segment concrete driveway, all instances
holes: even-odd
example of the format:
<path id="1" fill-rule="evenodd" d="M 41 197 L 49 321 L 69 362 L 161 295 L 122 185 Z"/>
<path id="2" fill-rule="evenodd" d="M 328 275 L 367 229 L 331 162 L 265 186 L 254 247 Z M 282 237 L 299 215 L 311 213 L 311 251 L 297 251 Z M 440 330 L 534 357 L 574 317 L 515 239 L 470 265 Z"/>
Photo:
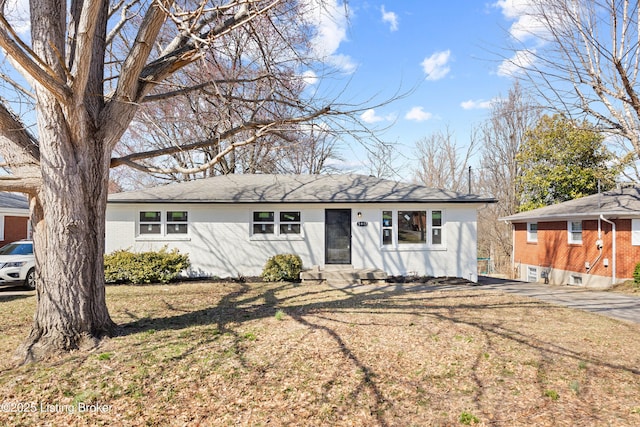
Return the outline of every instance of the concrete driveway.
<path id="1" fill-rule="evenodd" d="M 516 294 L 526 296 L 550 303 L 588 311 L 618 319 L 632 322 L 640 323 L 640 297 L 611 292 L 598 291 L 570 286 L 559 286 L 500 279 L 484 276 L 480 276 L 477 283 L 485 289 L 493 289 Z"/>
<path id="2" fill-rule="evenodd" d="M 8 285 L 0 285 L 0 301 L 13 299 L 35 295 L 35 290 L 26 290 L 20 286 Z"/>

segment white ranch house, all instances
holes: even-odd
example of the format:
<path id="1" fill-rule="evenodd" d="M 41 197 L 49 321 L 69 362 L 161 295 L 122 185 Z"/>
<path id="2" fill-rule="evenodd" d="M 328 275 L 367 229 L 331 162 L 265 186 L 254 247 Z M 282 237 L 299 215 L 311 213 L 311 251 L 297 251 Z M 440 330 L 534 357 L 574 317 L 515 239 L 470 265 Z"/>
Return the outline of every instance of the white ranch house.
<path id="1" fill-rule="evenodd" d="M 106 253 L 121 249 L 137 251 L 157 250 L 165 246 L 189 254 L 192 265 L 189 276 L 214 277 L 259 276 L 268 258 L 276 254 L 293 253 L 301 257 L 305 268 L 322 268 L 329 265 L 350 266 L 356 269 L 380 269 L 391 275 L 452 276 L 477 281 L 477 209 L 494 200 L 473 195 L 454 193 L 422 186 L 357 175 L 228 175 L 110 195 L 107 210 Z"/>

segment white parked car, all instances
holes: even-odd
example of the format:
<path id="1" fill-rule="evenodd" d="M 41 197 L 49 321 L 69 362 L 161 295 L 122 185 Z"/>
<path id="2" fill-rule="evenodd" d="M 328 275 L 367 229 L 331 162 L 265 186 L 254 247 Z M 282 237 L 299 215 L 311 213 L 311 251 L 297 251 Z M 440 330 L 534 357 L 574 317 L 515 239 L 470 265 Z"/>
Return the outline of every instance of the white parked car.
<path id="1" fill-rule="evenodd" d="M 0 285 L 15 284 L 21 284 L 28 289 L 35 289 L 35 259 L 33 251 L 33 241 L 21 240 L 6 245 L 0 248 Z"/>

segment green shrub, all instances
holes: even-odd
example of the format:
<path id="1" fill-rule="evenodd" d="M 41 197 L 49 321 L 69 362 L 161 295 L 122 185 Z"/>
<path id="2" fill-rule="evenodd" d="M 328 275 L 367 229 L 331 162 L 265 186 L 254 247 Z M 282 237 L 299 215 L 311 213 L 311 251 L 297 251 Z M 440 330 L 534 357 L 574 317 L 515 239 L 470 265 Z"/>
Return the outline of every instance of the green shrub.
<path id="1" fill-rule="evenodd" d="M 146 252 L 134 253 L 127 250 L 119 250 L 105 256 L 104 260 L 105 268 L 105 280 L 109 283 L 118 283 L 129 282 L 135 284 L 159 282 L 163 283 L 167 283 L 177 277 L 179 273 L 190 266 L 188 255 L 180 254 L 177 249 L 169 251 L 165 247 L 156 252 Z"/>
<path id="2" fill-rule="evenodd" d="M 637 263 L 635 267 L 633 275 L 634 281 L 634 283 L 639 284 L 640 284 L 640 263 Z"/>
<path id="3" fill-rule="evenodd" d="M 277 281 L 298 281 L 302 267 L 302 260 L 298 255 L 290 254 L 280 254 L 269 258 L 264 267 L 261 277 L 266 281 L 272 282 Z"/>

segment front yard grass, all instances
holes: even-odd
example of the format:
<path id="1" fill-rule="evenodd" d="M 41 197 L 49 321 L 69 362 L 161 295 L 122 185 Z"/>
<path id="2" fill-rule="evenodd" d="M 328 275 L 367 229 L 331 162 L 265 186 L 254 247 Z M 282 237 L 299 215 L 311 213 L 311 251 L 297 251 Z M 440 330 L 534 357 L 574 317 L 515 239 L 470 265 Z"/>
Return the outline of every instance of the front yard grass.
<path id="1" fill-rule="evenodd" d="M 483 425 L 490 426 L 547 425 L 640 425 L 640 326 L 512 295 L 466 286 L 446 291 L 430 284 L 396 284 L 336 289 L 328 286 L 284 283 L 197 283 L 169 285 L 107 287 L 107 295 L 111 316 L 121 326 L 120 335 L 104 342 L 97 350 L 58 356 L 37 364 L 13 368 L 11 356 L 18 343 L 27 335 L 34 309 L 34 297 L 0 300 L 0 425 L 247 426 L 368 426 Z"/>

